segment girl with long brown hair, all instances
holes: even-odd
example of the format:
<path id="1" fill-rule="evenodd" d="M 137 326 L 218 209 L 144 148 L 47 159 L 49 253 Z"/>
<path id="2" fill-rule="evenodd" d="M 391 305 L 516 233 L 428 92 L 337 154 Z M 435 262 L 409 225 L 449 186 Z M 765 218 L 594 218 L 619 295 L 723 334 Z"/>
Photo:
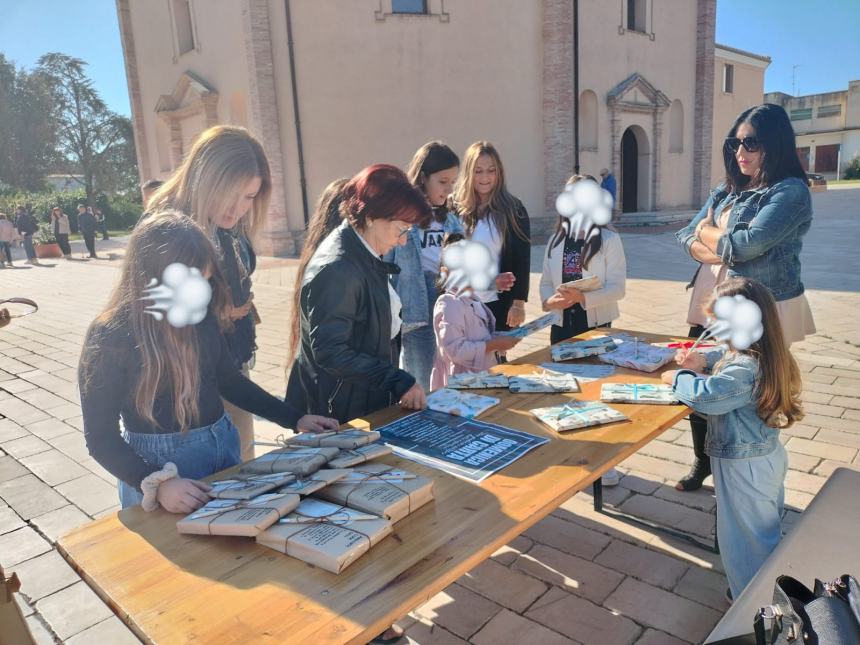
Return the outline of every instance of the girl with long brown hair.
<path id="1" fill-rule="evenodd" d="M 528 214 L 522 203 L 507 190 L 504 170 L 500 156 L 495 147 L 487 141 L 478 141 L 469 146 L 464 156 L 462 171 L 453 196 L 455 206 L 468 238 L 486 245 L 497 263 L 501 280 L 497 280 L 495 290 L 478 292 L 478 296 L 494 314 L 498 332 L 522 325 L 525 319 L 525 303 L 528 298 L 530 262 L 530 223 Z"/>
<path id="2" fill-rule="evenodd" d="M 85 437 L 90 454 L 119 480 L 120 501 L 124 508 L 141 502 L 148 511 L 160 505 L 170 512 L 189 513 L 206 502 L 208 486 L 198 480 L 240 462 L 239 436 L 222 403 L 222 396 L 237 406 L 287 427 L 312 431 L 338 427 L 332 419 L 307 416 L 288 403 L 270 395 L 241 374 L 230 355 L 222 332 L 231 328 L 226 289 L 211 242 L 195 221 L 171 210 L 151 215 L 137 226 L 129 242 L 121 276 L 107 307 L 90 326 L 81 356 L 79 378 Z M 153 278 L 161 280 L 165 268 L 178 262 L 208 278 L 213 293 L 206 318 L 198 324 L 177 328 L 145 311 L 153 303 L 145 291 Z"/>
<path id="3" fill-rule="evenodd" d="M 325 238 L 341 224 L 343 218 L 340 212 L 343 190 L 350 178 L 340 178 L 333 181 L 326 186 L 320 196 L 314 212 L 309 221 L 297 272 L 292 302 L 292 309 L 290 325 L 290 336 L 288 358 L 288 365 L 292 363 L 296 355 L 300 338 L 300 332 L 301 288 L 306 270 L 316 250 Z"/>
<path id="4" fill-rule="evenodd" d="M 408 234 L 406 244 L 394 248 L 385 259 L 394 263 L 400 268 L 400 273 L 392 276 L 392 282 L 401 300 L 403 324 L 401 362 L 403 369 L 412 374 L 423 388 L 429 391 L 436 346 L 433 327 L 433 309 L 439 294 L 436 285 L 440 274 L 443 237 L 447 234 L 464 232 L 459 219 L 450 207 L 450 199 L 459 171 L 459 159 L 450 147 L 439 141 L 431 141 L 420 147 L 413 157 L 406 171 L 409 182 L 424 194 L 433 212 L 429 221 L 423 225 L 414 224 Z"/>
<path id="5" fill-rule="evenodd" d="M 804 418 L 800 398 L 802 386 L 799 368 L 787 346 L 775 301 L 769 290 L 757 281 L 747 278 L 732 278 L 717 286 L 710 307 L 720 298 L 741 296 L 757 306 L 761 314 L 762 336 L 746 348 L 739 348 L 729 343 L 729 349 L 713 367 L 711 375 L 703 375 L 709 362 L 703 353 L 681 349 L 675 359 L 684 369 L 664 372 L 663 381 L 672 385 L 676 396 L 695 411 L 707 416 L 706 453 L 710 458 L 718 507 L 717 532 L 724 568 L 729 582 L 731 598 L 736 598 L 779 542 L 787 459 L 785 450 L 779 440 L 779 431 Z"/>
<path id="6" fill-rule="evenodd" d="M 170 209 L 181 211 L 196 221 L 213 242 L 219 267 L 228 287 L 228 312 L 234 326 L 225 335 L 230 354 L 239 369 L 247 376 L 253 366 L 256 347 L 256 324 L 260 321 L 253 303 L 251 276 L 257 266 L 253 243 L 263 228 L 271 197 L 272 183 L 268 161 L 261 143 L 242 127 L 220 125 L 209 128 L 200 135 L 179 167 L 146 204 L 151 211 Z M 243 462 L 253 458 L 253 416 L 225 401 L 227 410 L 240 433 Z"/>

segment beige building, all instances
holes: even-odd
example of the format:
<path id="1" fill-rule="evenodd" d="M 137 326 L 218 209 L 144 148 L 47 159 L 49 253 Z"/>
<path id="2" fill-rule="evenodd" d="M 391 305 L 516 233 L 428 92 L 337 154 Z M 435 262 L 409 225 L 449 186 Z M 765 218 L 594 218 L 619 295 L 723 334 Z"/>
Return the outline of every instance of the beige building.
<path id="1" fill-rule="evenodd" d="M 828 179 L 841 178 L 845 167 L 856 157 L 860 156 L 860 80 L 849 81 L 848 90 L 795 97 L 779 92 L 765 94 L 765 101 L 782 105 L 788 113 L 796 134 L 798 153 L 806 171 L 824 175 Z"/>
<path id="2" fill-rule="evenodd" d="M 442 138 L 461 154 L 472 140 L 493 140 L 503 157 L 510 189 L 525 202 L 539 237 L 552 224 L 554 198 L 573 168 L 573 15 L 569 0 L 117 0 L 142 180 L 168 175 L 202 129 L 217 122 L 244 125 L 262 139 L 274 169 L 276 189 L 262 252 L 287 254 L 295 252 L 319 191 L 332 179 L 352 174 L 372 162 L 390 162 L 404 167 L 421 143 Z M 582 172 L 596 174 L 604 166 L 611 168 L 619 183 L 619 210 L 638 213 L 699 207 L 711 183 L 714 82 L 715 0 L 603 0 L 579 3 L 579 144 Z"/>
<path id="3" fill-rule="evenodd" d="M 711 174 L 712 184 L 716 185 L 725 174 L 722 150 L 722 143 L 738 115 L 746 109 L 762 103 L 764 94 L 764 74 L 771 61 L 769 57 L 755 54 L 716 43 L 715 48 L 713 135 Z"/>

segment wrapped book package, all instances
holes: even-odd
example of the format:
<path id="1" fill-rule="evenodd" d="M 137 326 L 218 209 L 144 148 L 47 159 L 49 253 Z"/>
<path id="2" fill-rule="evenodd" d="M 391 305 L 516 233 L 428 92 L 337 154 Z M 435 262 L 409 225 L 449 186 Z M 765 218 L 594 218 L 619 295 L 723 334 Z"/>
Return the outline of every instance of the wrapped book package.
<path id="1" fill-rule="evenodd" d="M 334 573 L 339 573 L 393 531 L 391 524 L 387 519 L 313 498 L 305 498 L 293 512 L 256 536 L 258 543 Z"/>
<path id="2" fill-rule="evenodd" d="M 254 537 L 299 506 L 300 498 L 297 494 L 278 494 L 263 494 L 251 500 L 244 501 L 215 499 L 176 523 L 179 532 L 187 534 L 241 536 Z"/>
<path id="3" fill-rule="evenodd" d="M 433 499 L 433 481 L 385 464 L 368 464 L 354 468 L 347 476 L 335 483 L 319 491 L 318 497 L 362 511 L 384 517 L 395 523 L 402 519 Z"/>
<path id="4" fill-rule="evenodd" d="M 285 493 L 295 493 L 304 497 L 317 491 L 344 477 L 352 471 L 348 469 L 329 469 L 325 468 L 317 471 L 307 476 L 299 476 L 289 483 L 278 490 L 278 492 Z"/>
<path id="5" fill-rule="evenodd" d="M 210 482 L 212 488 L 209 492 L 210 497 L 222 499 L 249 499 L 283 486 L 295 480 L 295 475 L 288 473 L 274 473 L 266 475 L 250 475 L 237 474 L 229 479 L 219 480 Z"/>
<path id="6" fill-rule="evenodd" d="M 299 447 L 297 448 L 286 448 L 275 450 L 244 464 L 241 469 L 241 473 L 269 474 L 279 472 L 286 472 L 298 475 L 308 475 L 316 471 L 341 452 L 338 448 L 330 447 Z"/>
<path id="7" fill-rule="evenodd" d="M 364 463 L 376 458 L 387 455 L 392 453 L 392 449 L 384 444 L 379 443 L 363 446 L 355 449 L 341 450 L 337 456 L 330 460 L 329 465 L 334 468 L 346 468 Z"/>
<path id="8" fill-rule="evenodd" d="M 354 449 L 377 441 L 381 438 L 379 432 L 354 429 L 347 429 L 342 431 L 319 433 L 301 433 L 286 439 L 287 446 L 332 447 L 343 449 Z"/>

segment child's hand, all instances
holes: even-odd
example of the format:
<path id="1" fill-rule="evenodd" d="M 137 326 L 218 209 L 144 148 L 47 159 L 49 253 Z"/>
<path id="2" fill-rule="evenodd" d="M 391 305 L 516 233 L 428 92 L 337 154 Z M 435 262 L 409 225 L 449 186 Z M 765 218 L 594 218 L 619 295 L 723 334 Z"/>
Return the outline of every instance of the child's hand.
<path id="1" fill-rule="evenodd" d="M 159 503 L 166 511 L 173 513 L 181 513 L 188 514 L 198 509 L 209 501 L 208 493 L 211 489 L 210 485 L 201 481 L 183 478 L 173 478 L 162 482 L 158 487 L 156 496 Z"/>
<path id="2" fill-rule="evenodd" d="M 584 298 L 581 292 L 574 288 L 563 288 L 560 287 L 553 295 L 549 297 L 545 303 L 545 307 L 550 310 L 559 309 L 563 310 L 576 304 L 580 304 L 584 302 Z"/>
<path id="3" fill-rule="evenodd" d="M 339 422 L 335 419 L 317 415 L 304 415 L 296 422 L 296 430 L 303 432 L 317 433 L 336 430 L 339 428 Z"/>
<path id="4" fill-rule="evenodd" d="M 677 351 L 675 357 L 675 362 L 682 367 L 697 372 L 703 372 L 707 366 L 707 361 L 705 355 L 697 351 L 689 351 L 688 349 L 682 348 Z"/>
<path id="5" fill-rule="evenodd" d="M 661 375 L 661 379 L 664 384 L 673 385 L 675 376 L 678 372 L 678 370 L 666 370 Z"/>
<path id="6" fill-rule="evenodd" d="M 517 337 L 505 335 L 498 335 L 486 342 L 486 352 L 488 353 L 496 351 L 504 352 L 516 346 L 522 339 Z"/>
<path id="7" fill-rule="evenodd" d="M 422 387 L 416 382 L 403 396 L 400 401 L 401 406 L 408 409 L 421 410 L 427 407 L 426 396 Z"/>
<path id="8" fill-rule="evenodd" d="M 495 281 L 496 290 L 499 292 L 504 292 L 510 290 L 513 286 L 516 279 L 513 273 L 509 272 L 498 274 Z"/>

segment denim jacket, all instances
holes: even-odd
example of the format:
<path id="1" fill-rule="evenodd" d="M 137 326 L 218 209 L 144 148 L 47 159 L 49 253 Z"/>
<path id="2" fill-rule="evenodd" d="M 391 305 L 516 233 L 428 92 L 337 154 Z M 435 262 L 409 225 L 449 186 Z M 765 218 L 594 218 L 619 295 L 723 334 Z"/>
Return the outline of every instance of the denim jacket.
<path id="1" fill-rule="evenodd" d="M 701 376 L 689 370 L 680 370 L 674 378 L 673 389 L 678 398 L 696 411 L 709 417 L 705 451 L 711 457 L 733 459 L 751 458 L 769 454 L 776 448 L 779 441 L 779 429 L 767 425 L 757 414 L 756 381 L 758 377 L 758 362 L 754 357 L 740 353 L 729 353 L 718 372 L 709 376 Z M 720 357 L 709 351 L 709 363 Z"/>
<path id="2" fill-rule="evenodd" d="M 417 225 L 413 225 L 408 234 L 408 240 L 403 246 L 397 247 L 382 259 L 400 266 L 400 274 L 392 276 L 392 283 L 401 300 L 403 328 L 404 333 L 430 324 L 432 312 L 428 307 L 427 287 L 421 262 L 421 247 L 420 230 Z M 449 212 L 443 225 L 444 233 L 454 232 L 463 233 L 463 228 L 459 218 L 455 213 Z"/>
<path id="3" fill-rule="evenodd" d="M 728 268 L 728 277 L 745 277 L 755 279 L 768 288 L 777 302 L 800 296 L 805 291 L 801 279 L 800 255 L 803 237 L 810 228 L 812 220 L 811 197 L 806 183 L 801 178 L 789 177 L 770 186 L 729 194 L 723 184 L 713 190 L 705 205 L 689 225 L 676 233 L 676 238 L 689 254 L 696 227 L 707 215 L 709 208 L 713 207 L 714 213 L 718 213 L 729 200 L 737 199 L 726 224 L 726 233 L 718 240 L 717 253 Z"/>

